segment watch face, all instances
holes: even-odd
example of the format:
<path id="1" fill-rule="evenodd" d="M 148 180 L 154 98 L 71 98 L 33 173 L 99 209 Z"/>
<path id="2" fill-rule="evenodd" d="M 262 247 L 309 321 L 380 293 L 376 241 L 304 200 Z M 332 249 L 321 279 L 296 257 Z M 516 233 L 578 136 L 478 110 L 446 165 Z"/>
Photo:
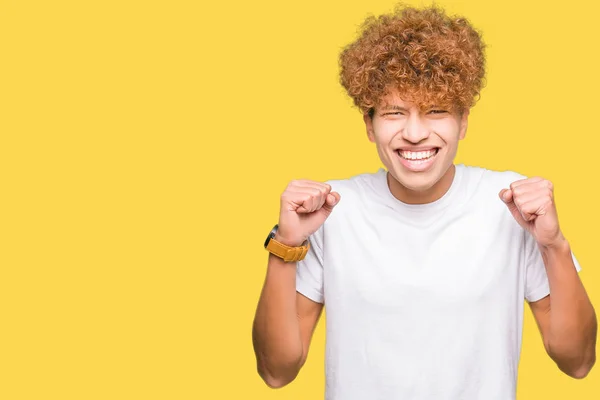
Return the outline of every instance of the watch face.
<path id="1" fill-rule="evenodd" d="M 267 237 L 265 243 L 264 242 L 264 247 L 266 248 L 270 240 L 274 237 L 276 232 L 278 228 L 278 224 L 276 224 L 271 231 Z"/>

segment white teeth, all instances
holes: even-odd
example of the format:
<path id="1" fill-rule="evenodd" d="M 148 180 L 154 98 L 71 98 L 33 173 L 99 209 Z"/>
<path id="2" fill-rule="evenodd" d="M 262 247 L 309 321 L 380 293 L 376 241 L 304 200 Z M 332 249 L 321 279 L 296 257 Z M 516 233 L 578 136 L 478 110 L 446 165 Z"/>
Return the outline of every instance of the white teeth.
<path id="1" fill-rule="evenodd" d="M 436 154 L 436 150 L 422 151 L 418 152 L 404 151 L 400 150 L 399 153 L 403 158 L 410 160 L 422 160 L 427 159 L 431 157 Z"/>

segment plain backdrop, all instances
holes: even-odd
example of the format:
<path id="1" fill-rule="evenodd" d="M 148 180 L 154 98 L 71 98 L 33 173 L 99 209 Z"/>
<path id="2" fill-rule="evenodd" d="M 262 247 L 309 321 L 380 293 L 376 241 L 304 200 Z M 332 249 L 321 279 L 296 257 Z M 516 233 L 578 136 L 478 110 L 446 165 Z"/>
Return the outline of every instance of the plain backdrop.
<path id="1" fill-rule="evenodd" d="M 280 194 L 291 179 L 328 180 L 376 170 L 381 166 L 375 149 L 367 139 L 361 116 L 338 84 L 338 53 L 354 37 L 365 16 L 393 10 L 394 1 L 160 1 L 4 1 L 0 1 L 0 376 L 0 399 L 320 399 L 324 389 L 324 324 L 319 324 L 308 361 L 295 382 L 280 390 L 269 390 L 257 376 L 251 340 L 251 324 L 265 273 L 267 253 L 262 246 L 268 232 L 277 221 Z M 464 15 L 481 31 L 488 46 L 488 80 L 480 101 L 472 110 L 466 139 L 461 144 L 456 162 L 548 178 L 554 183 L 561 225 L 583 268 L 581 276 L 596 307 L 600 304 L 598 237 L 598 150 L 600 143 L 597 94 L 600 90 L 597 3 L 577 0 L 561 4 L 543 1 L 447 1 L 438 2 L 450 13 Z M 600 390 L 598 367 L 582 382 L 563 375 L 545 353 L 535 322 L 527 309 L 518 388 L 518 399 L 596 399 Z"/>

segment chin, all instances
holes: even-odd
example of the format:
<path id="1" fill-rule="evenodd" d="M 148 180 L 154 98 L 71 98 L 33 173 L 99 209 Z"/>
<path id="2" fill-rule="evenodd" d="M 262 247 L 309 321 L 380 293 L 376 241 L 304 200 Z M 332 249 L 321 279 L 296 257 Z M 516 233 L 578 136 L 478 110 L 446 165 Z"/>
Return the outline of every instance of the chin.
<path id="1" fill-rule="evenodd" d="M 414 173 L 410 173 L 411 176 L 408 179 L 403 176 L 404 170 L 403 173 L 398 174 L 396 171 L 392 175 L 395 180 L 403 187 L 411 191 L 418 192 L 424 192 L 430 189 L 435 185 L 436 181 L 429 176 L 425 174 L 415 175 Z"/>

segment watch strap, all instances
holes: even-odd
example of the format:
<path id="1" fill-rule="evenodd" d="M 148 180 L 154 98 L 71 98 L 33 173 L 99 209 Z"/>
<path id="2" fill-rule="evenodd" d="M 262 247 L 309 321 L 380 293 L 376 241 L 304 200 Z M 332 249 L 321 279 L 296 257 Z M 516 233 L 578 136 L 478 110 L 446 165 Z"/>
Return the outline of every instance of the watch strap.
<path id="1" fill-rule="evenodd" d="M 267 244 L 266 249 L 271 253 L 281 258 L 287 262 L 295 262 L 304 259 L 310 247 L 308 240 L 301 246 L 295 247 L 291 247 L 279 242 L 272 238 L 271 238 Z"/>

